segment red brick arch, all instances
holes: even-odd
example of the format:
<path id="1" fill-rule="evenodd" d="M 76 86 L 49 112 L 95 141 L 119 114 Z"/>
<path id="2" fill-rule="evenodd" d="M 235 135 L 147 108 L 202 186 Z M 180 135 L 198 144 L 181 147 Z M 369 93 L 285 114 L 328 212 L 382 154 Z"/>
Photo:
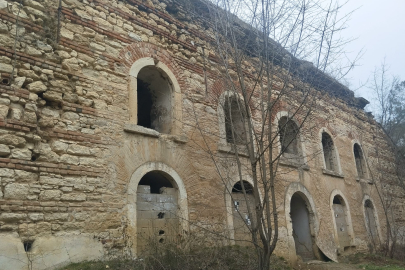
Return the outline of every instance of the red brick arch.
<path id="1" fill-rule="evenodd" d="M 140 42 L 138 43 L 133 43 L 121 50 L 118 57 L 125 68 L 126 73 L 129 74 L 130 69 L 134 62 L 142 58 L 151 57 L 164 63 L 172 72 L 176 78 L 183 93 L 186 88 L 186 81 L 181 68 L 179 66 L 176 60 L 172 57 L 168 51 L 156 45 L 150 43 L 144 42 Z"/>

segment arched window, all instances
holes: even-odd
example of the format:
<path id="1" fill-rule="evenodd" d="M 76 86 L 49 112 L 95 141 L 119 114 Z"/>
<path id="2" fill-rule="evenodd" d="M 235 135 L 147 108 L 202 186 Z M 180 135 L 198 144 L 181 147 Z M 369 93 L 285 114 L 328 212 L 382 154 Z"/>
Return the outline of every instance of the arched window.
<path id="1" fill-rule="evenodd" d="M 337 172 L 338 168 L 337 164 L 337 160 L 336 153 L 333 141 L 331 137 L 327 132 L 323 132 L 322 135 L 322 143 L 323 151 L 324 155 L 325 167 L 328 170 Z"/>
<path id="2" fill-rule="evenodd" d="M 299 129 L 297 125 L 292 119 L 285 116 L 282 116 L 278 123 L 279 133 L 280 139 L 281 149 L 283 153 L 298 154 L 299 154 L 299 152 L 298 137 L 297 139 Z"/>
<path id="3" fill-rule="evenodd" d="M 356 166 L 357 171 L 359 179 L 360 178 L 365 178 L 366 176 L 366 166 L 363 153 L 361 148 L 359 144 L 355 143 L 353 148 Z"/>
<path id="4" fill-rule="evenodd" d="M 172 87 L 168 79 L 166 74 L 155 66 L 146 66 L 140 70 L 137 76 L 137 113 L 138 125 L 146 128 L 150 128 L 162 133 L 171 133 L 172 115 Z"/>
<path id="5" fill-rule="evenodd" d="M 240 99 L 235 96 L 226 96 L 225 101 L 223 105 L 224 107 L 225 123 L 225 127 L 226 139 L 227 143 L 243 144 L 247 144 L 246 127 L 246 114 L 244 109 L 244 105 Z"/>

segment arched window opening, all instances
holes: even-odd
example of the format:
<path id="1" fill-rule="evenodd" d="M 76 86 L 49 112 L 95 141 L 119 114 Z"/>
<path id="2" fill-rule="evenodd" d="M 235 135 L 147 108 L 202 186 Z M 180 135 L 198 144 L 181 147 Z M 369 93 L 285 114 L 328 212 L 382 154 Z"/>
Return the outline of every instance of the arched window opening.
<path id="1" fill-rule="evenodd" d="M 322 136 L 322 144 L 324 156 L 325 163 L 326 169 L 332 171 L 336 171 L 337 167 L 336 160 L 336 155 L 333 141 L 329 134 L 323 131 Z"/>
<path id="2" fill-rule="evenodd" d="M 335 196 L 333 200 L 333 204 L 340 204 L 341 206 L 342 202 L 342 198 L 339 196 Z"/>
<path id="3" fill-rule="evenodd" d="M 162 133 L 170 133 L 171 129 L 172 101 L 172 87 L 166 75 L 157 68 L 153 66 L 146 66 L 140 70 L 137 76 L 137 101 L 138 109 L 137 113 L 138 121 L 138 125 L 146 128 L 150 128 Z"/>
<path id="4" fill-rule="evenodd" d="M 248 182 L 247 181 L 243 181 L 243 187 L 242 186 L 242 185 L 239 180 L 233 187 L 232 189 L 232 193 L 243 193 L 243 189 L 244 188 L 246 193 L 249 194 L 253 194 L 253 189 L 252 185 Z"/>
<path id="5" fill-rule="evenodd" d="M 164 187 L 169 188 L 173 188 L 173 186 L 169 176 L 162 172 L 158 171 L 151 171 L 143 176 L 139 183 L 139 185 L 146 186 L 150 186 L 150 193 L 155 194 L 162 194 L 161 189 Z"/>
<path id="6" fill-rule="evenodd" d="M 151 171 L 144 175 L 139 182 L 137 189 L 137 199 L 136 203 L 137 213 L 137 244 L 138 252 L 141 252 L 151 245 L 165 242 L 168 240 L 172 243 L 176 243 L 180 225 L 178 211 L 178 189 L 173 185 L 174 181 L 169 175 L 161 171 Z"/>
<path id="7" fill-rule="evenodd" d="M 246 127 L 246 114 L 244 109 L 244 105 L 241 100 L 236 97 L 232 96 L 227 96 L 224 105 L 225 123 L 226 139 L 227 143 L 243 144 L 247 144 Z"/>
<path id="8" fill-rule="evenodd" d="M 247 242 L 239 242 L 242 243 L 249 243 L 251 240 L 250 228 L 255 220 L 255 213 L 253 189 L 252 185 L 248 181 L 243 181 L 243 186 L 246 192 L 246 196 L 243 192 L 242 185 L 239 181 L 235 183 L 232 189 L 232 193 L 231 195 L 233 203 L 233 216 L 234 236 L 235 240 L 243 240 Z M 251 212 L 249 213 L 248 206 Z"/>
<path id="9" fill-rule="evenodd" d="M 279 121 L 278 125 L 281 147 L 282 152 L 284 153 L 299 154 L 298 141 L 298 137 L 297 139 L 299 129 L 298 128 L 297 124 L 291 119 L 285 116 L 283 116 Z"/>
<path id="10" fill-rule="evenodd" d="M 354 144 L 354 150 L 353 148 L 355 160 L 356 166 L 357 171 L 359 178 L 364 178 L 366 175 L 366 168 L 363 153 L 358 143 Z"/>

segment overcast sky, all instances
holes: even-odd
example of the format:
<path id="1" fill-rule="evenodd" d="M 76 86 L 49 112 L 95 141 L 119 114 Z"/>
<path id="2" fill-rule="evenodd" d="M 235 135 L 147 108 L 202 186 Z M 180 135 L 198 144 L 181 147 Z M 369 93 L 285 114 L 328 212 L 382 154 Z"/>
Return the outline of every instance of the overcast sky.
<path id="1" fill-rule="evenodd" d="M 347 46 L 347 50 L 353 53 L 353 55 L 363 49 L 365 53 L 359 62 L 360 66 L 356 67 L 347 77 L 351 85 L 350 88 L 354 90 L 367 81 L 374 70 L 375 67 L 380 65 L 385 60 L 389 68 L 389 74 L 399 76 L 401 80 L 405 80 L 405 0 L 350 0 L 343 12 L 346 13 L 352 10 L 357 9 L 352 15 L 344 34 L 347 38 L 354 37 L 358 38 Z M 361 96 L 372 101 L 372 96 L 368 87 L 362 87 L 355 92 L 356 96 Z"/>

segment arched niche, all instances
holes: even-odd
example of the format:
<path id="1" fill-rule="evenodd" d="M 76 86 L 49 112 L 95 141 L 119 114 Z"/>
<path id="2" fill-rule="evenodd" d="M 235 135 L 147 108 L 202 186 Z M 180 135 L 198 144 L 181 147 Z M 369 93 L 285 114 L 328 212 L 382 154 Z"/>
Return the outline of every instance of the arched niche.
<path id="1" fill-rule="evenodd" d="M 300 124 L 295 118 L 291 116 L 289 112 L 285 111 L 281 111 L 276 114 L 277 115 L 273 121 L 273 125 L 277 128 L 278 133 L 276 142 L 279 153 L 283 151 L 284 152 L 282 156 L 280 161 L 285 162 L 289 164 L 299 166 L 307 164 L 306 154 L 305 141 L 299 129 Z"/>
<path id="2" fill-rule="evenodd" d="M 150 57 L 145 57 L 139 59 L 134 62 L 129 70 L 129 103 L 130 123 L 138 125 L 147 128 L 153 129 L 161 133 L 177 135 L 181 135 L 181 118 L 182 120 L 181 91 L 180 86 L 175 76 L 168 66 L 157 59 Z"/>
<path id="3" fill-rule="evenodd" d="M 348 248 L 354 246 L 354 233 L 352 221 L 351 216 L 350 207 L 346 198 L 342 192 L 336 189 L 332 191 L 330 198 L 330 208 L 331 210 L 334 229 L 335 242 L 339 248 L 340 253 L 344 252 Z"/>
<path id="4" fill-rule="evenodd" d="M 297 249 L 294 237 L 293 222 L 291 215 L 291 204 L 293 197 L 297 196 L 304 202 L 306 211 L 308 211 L 308 220 L 311 237 L 311 241 L 313 246 L 312 250 L 315 257 L 319 259 L 322 259 L 319 249 L 316 244 L 316 237 L 319 232 L 319 223 L 315 205 L 314 201 L 311 195 L 307 189 L 301 183 L 295 182 L 291 183 L 287 189 L 284 203 L 285 211 L 285 215 L 287 227 L 287 239 L 288 243 L 289 259 L 292 261 L 296 261 L 298 255 L 296 251 Z"/>
<path id="5" fill-rule="evenodd" d="M 369 195 L 365 195 L 363 199 L 362 205 L 365 224 L 366 228 L 369 238 L 369 243 L 373 249 L 378 248 L 379 246 L 382 242 L 382 237 L 380 224 L 378 216 L 378 212 L 376 210 L 374 202 Z"/>
<path id="6" fill-rule="evenodd" d="M 353 152 L 354 162 L 356 169 L 358 178 L 361 179 L 367 179 L 368 177 L 368 172 L 367 165 L 365 157 L 365 154 L 360 144 L 356 141 L 353 145 Z"/>
<path id="7" fill-rule="evenodd" d="M 339 153 L 333 138 L 330 131 L 325 128 L 322 128 L 319 133 L 319 143 L 322 155 L 322 161 L 323 167 L 327 172 L 331 172 L 334 174 L 342 176 L 342 171 L 340 162 Z"/>
<path id="8" fill-rule="evenodd" d="M 249 238 L 244 237 L 244 239 L 237 239 L 238 232 L 234 232 L 239 228 L 235 228 L 235 216 L 242 219 L 247 217 L 241 216 L 238 217 L 238 213 L 235 210 L 235 201 L 239 201 L 239 206 L 244 198 L 243 193 L 240 192 L 241 187 L 239 177 L 236 173 L 234 176 L 229 178 L 229 181 L 226 182 L 224 193 L 228 229 L 228 233 L 230 241 L 229 241 L 231 245 L 236 244 L 235 240 L 242 240 L 251 241 L 251 237 L 249 234 Z M 245 175 L 242 177 L 246 187 L 249 187 L 253 192 L 253 186 L 254 186 L 252 178 L 248 175 Z M 249 192 L 248 195 L 248 200 L 253 200 L 253 193 Z M 259 191 L 259 196 L 261 199 L 261 195 Z M 236 243 L 241 244 L 242 242 Z"/>
<path id="9" fill-rule="evenodd" d="M 187 233 L 189 229 L 188 222 L 188 214 L 187 193 L 183 181 L 175 170 L 163 163 L 159 162 L 149 162 L 138 167 L 132 175 L 128 186 L 127 201 L 128 234 L 130 242 L 129 244 L 133 255 L 138 255 L 138 237 L 140 233 L 138 220 L 139 210 L 142 207 L 146 207 L 151 206 L 150 215 L 157 213 L 155 219 L 163 219 L 166 214 L 175 215 L 179 222 L 180 230 Z M 165 193 L 175 192 L 175 196 L 177 200 L 174 204 L 177 208 L 177 210 L 172 209 L 170 210 L 159 210 L 160 204 L 148 204 L 148 193 L 167 195 Z M 165 191 L 161 193 L 156 190 L 147 190 L 148 182 L 150 185 L 150 180 L 144 178 L 159 177 L 158 181 L 160 186 Z M 164 237 L 159 237 L 159 231 L 157 231 L 158 241 Z M 164 198 L 159 201 L 164 203 L 163 199 L 167 199 L 168 196 L 164 196 Z M 156 205 L 156 209 L 152 208 Z M 179 235 L 183 235 L 181 231 Z M 151 173 L 157 175 L 150 175 Z M 172 200 L 174 196 L 171 196 Z"/>
<path id="10" fill-rule="evenodd" d="M 242 96 L 234 92 L 228 91 L 224 91 L 219 98 L 218 108 L 219 128 L 220 142 L 222 145 L 226 145 L 235 143 L 237 145 L 245 145 L 247 140 L 250 138 L 247 128 L 247 123 L 245 106 L 244 101 Z"/>

